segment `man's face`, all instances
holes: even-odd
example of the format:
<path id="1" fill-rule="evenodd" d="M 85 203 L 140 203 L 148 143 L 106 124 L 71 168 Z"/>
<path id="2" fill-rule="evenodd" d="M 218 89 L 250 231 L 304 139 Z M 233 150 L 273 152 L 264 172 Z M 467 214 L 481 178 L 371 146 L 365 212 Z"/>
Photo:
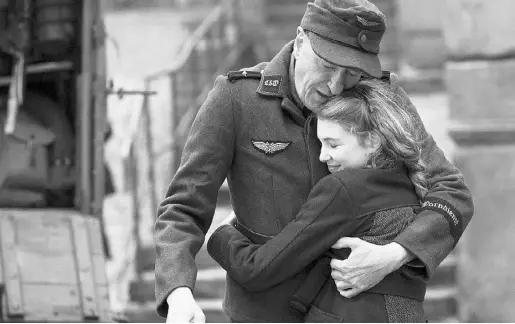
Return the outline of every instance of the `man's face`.
<path id="1" fill-rule="evenodd" d="M 335 65 L 319 57 L 313 50 L 306 34 L 301 30 L 299 30 L 295 43 L 294 55 L 296 60 L 295 69 L 295 84 L 297 93 L 300 99 L 305 106 L 312 111 L 316 112 L 318 108 L 330 98 L 340 94 L 345 89 L 352 88 L 360 79 L 362 75 L 361 71 Z"/>

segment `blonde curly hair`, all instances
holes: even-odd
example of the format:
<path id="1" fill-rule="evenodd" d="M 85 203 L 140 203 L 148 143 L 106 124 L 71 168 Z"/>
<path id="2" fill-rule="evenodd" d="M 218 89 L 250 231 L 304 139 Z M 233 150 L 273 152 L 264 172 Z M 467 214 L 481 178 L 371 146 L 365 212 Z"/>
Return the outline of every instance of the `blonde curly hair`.
<path id="1" fill-rule="evenodd" d="M 411 180 L 420 199 L 424 198 L 428 191 L 429 183 L 427 179 L 427 165 L 421 160 L 421 143 L 416 119 L 403 108 L 404 104 L 402 98 L 392 91 L 388 83 L 375 79 L 363 79 L 355 85 L 352 89 L 346 90 L 339 96 L 332 98 L 321 107 L 316 113 L 318 118 L 336 122 L 345 127 L 352 133 L 357 134 L 359 143 L 363 146 L 373 135 L 380 140 L 380 146 L 369 158 L 368 165 L 374 168 L 384 169 L 393 167 L 401 163 L 405 165 Z"/>

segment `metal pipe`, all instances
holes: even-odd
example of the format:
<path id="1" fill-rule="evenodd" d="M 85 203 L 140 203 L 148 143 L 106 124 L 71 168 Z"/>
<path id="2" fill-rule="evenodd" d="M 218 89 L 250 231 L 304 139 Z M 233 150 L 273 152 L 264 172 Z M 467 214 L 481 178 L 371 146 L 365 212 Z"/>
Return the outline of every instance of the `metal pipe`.
<path id="1" fill-rule="evenodd" d="M 96 31 L 95 36 L 95 54 L 93 55 L 94 61 L 95 83 L 93 88 L 94 92 L 94 108 L 93 106 L 94 116 L 93 134 L 94 142 L 94 170 L 92 180 L 94 190 L 92 194 L 93 198 L 92 211 L 90 212 L 98 218 L 102 217 L 103 204 L 105 193 L 105 163 L 104 158 L 105 132 L 107 128 L 106 122 L 107 116 L 107 98 L 105 94 L 105 87 L 107 79 L 105 75 L 106 67 L 106 58 L 104 42 L 104 38 L 98 35 L 103 35 L 104 33 L 97 30 L 104 27 L 101 15 L 102 13 L 102 1 L 97 0 L 93 2 L 94 6 L 94 27 Z"/>
<path id="2" fill-rule="evenodd" d="M 77 124 L 80 129 L 78 143 L 79 150 L 78 157 L 80 173 L 78 193 L 79 191 L 79 205 L 81 213 L 89 213 L 91 209 L 91 179 L 90 175 L 91 169 L 91 150 L 92 146 L 91 139 L 91 99 L 90 95 L 92 92 L 92 62 L 90 54 L 93 52 L 92 35 L 92 29 L 93 17 L 92 12 L 93 0 L 82 0 L 82 7 L 81 49 L 81 72 L 79 77 L 78 102 L 79 111 Z"/>
<path id="3" fill-rule="evenodd" d="M 149 161 L 148 166 L 147 174 L 149 186 L 148 187 L 150 199 L 150 204 L 152 212 L 153 220 L 153 224 L 156 220 L 157 210 L 159 202 L 158 197 L 156 191 L 156 179 L 155 175 L 156 159 L 154 153 L 154 143 L 152 133 L 152 123 L 150 109 L 150 97 L 147 95 L 145 95 L 143 105 L 143 110 L 145 138 L 146 151 L 148 152 Z M 150 86 L 149 82 L 145 82 L 145 91 L 149 91 Z"/>

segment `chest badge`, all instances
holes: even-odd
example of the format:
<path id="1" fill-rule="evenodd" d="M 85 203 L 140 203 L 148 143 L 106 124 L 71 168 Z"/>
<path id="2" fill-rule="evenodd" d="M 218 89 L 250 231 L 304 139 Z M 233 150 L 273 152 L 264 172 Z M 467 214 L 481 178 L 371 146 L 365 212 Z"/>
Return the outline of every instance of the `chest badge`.
<path id="1" fill-rule="evenodd" d="M 285 151 L 287 148 L 291 143 L 292 142 L 281 142 L 277 141 L 261 140 L 257 140 L 251 139 L 253 145 L 257 150 L 270 156 Z"/>

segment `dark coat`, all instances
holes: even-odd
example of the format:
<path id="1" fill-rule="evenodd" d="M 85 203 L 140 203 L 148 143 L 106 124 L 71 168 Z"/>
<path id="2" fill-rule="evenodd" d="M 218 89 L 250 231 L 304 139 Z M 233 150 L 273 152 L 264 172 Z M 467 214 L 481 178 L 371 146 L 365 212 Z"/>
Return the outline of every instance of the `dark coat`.
<path id="1" fill-rule="evenodd" d="M 293 43 L 292 41 L 269 63 L 262 63 L 248 70 L 263 71 L 260 80 L 252 75 L 232 82 L 225 76 L 220 76 L 197 115 L 184 148 L 180 167 L 174 177 L 159 208 L 155 229 L 156 253 L 156 297 L 158 314 L 166 317 L 168 306 L 165 299 L 177 287 L 186 286 L 193 290 L 197 271 L 195 257 L 202 245 L 213 218 L 219 188 L 227 176 L 232 205 L 242 224 L 260 235 L 273 236 L 279 233 L 297 214 L 313 186 L 328 173 L 325 165 L 319 161 L 320 145 L 316 135 L 315 123 L 312 117 L 306 118 L 292 100 L 289 84 L 289 66 Z M 430 276 L 436 267 L 451 250 L 472 216 L 472 203 L 470 194 L 458 169 L 448 162 L 420 121 L 421 138 L 423 142 L 423 154 L 429 163 L 432 186 L 428 198 L 440 200 L 441 206 L 426 210 L 403 232 L 395 240 L 419 258 L 410 264 L 424 276 Z M 288 307 L 274 302 L 275 290 L 271 289 L 266 293 L 250 292 L 228 277 L 224 310 L 232 317 L 244 321 L 264 321 L 281 322 L 296 321 L 291 317 L 276 317 L 274 311 Z M 287 290 L 294 291 L 306 274 L 302 271 L 282 284 L 281 291 Z M 406 98 L 406 111 L 419 116 L 392 74 L 391 88 Z M 452 211 L 458 223 L 453 222 L 448 211 Z"/>
<path id="2" fill-rule="evenodd" d="M 229 276 L 250 291 L 263 292 L 273 287 L 276 292 L 274 302 L 282 304 L 292 301 L 293 295 L 279 291 L 280 283 L 306 268 L 311 269 L 314 261 L 318 263 L 295 293 L 296 300 L 311 309 L 307 316 L 307 322 L 317 321 L 324 313 L 325 321 L 366 322 L 384 322 L 393 321 L 401 316 L 408 316 L 422 320 L 423 314 L 421 306 L 425 292 L 425 285 L 421 277 L 409 278 L 410 272 L 404 273 L 405 267 L 387 276 L 382 282 L 356 297 L 349 299 L 340 296 L 330 275 L 330 256 L 342 259 L 348 255 L 347 249 L 334 252 L 329 256 L 323 256 L 340 237 L 347 236 L 358 237 L 376 244 L 388 244 L 416 218 L 413 209 L 420 206 L 418 197 L 403 167 L 385 170 L 375 169 L 349 169 L 326 176 L 317 183 L 294 220 L 277 235 L 265 243 L 259 237 L 252 241 L 254 235 L 241 225 L 220 227 L 210 237 L 207 247 L 210 254 L 227 272 Z M 377 294 L 405 297 L 419 302 L 405 303 L 414 307 L 400 307 L 396 299 L 393 306 L 385 301 L 390 297 Z M 400 314 L 395 318 L 389 318 L 389 313 L 398 312 L 401 308 L 405 314 Z M 296 307 L 283 312 L 290 312 L 301 309 Z"/>

